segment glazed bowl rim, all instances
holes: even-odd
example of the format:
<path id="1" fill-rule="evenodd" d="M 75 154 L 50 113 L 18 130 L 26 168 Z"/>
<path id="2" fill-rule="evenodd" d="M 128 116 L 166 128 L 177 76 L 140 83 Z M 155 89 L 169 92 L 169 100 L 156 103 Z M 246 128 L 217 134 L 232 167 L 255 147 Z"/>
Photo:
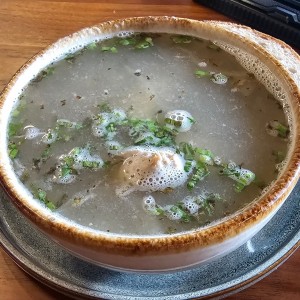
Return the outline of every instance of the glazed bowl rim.
<path id="1" fill-rule="evenodd" d="M 276 211 L 286 198 L 296 183 L 300 172 L 300 137 L 300 128 L 300 113 L 294 109 L 294 123 L 298 124 L 294 129 L 294 136 L 289 159 L 284 170 L 274 182 L 267 192 L 256 201 L 244 208 L 229 216 L 212 223 L 207 226 L 192 230 L 166 235 L 126 235 L 101 231 L 79 225 L 72 221 L 62 217 L 57 217 L 47 208 L 37 208 L 35 204 L 24 200 L 24 189 L 21 184 L 12 185 L 10 175 L 7 169 L 8 153 L 0 146 L 0 175 L 2 185 L 20 211 L 45 232 L 54 237 L 105 251 L 131 253 L 163 253 L 196 248 L 202 246 L 213 245 L 235 236 L 249 229 Z M 216 35 L 225 42 L 229 40 L 242 48 L 247 46 L 259 58 L 263 58 L 270 66 L 280 70 L 281 78 L 290 89 L 290 96 L 296 102 L 300 103 L 300 92 L 298 87 L 284 67 L 260 45 L 234 32 L 230 32 L 219 25 L 227 22 L 209 21 L 199 21 L 191 19 L 161 16 L 155 17 L 136 17 L 104 22 L 78 31 L 55 42 L 31 58 L 15 75 L 8 84 L 0 96 L 0 109 L 2 113 L 5 100 L 16 85 L 19 79 L 34 63 L 62 45 L 69 51 L 73 43 L 84 39 L 85 35 L 89 38 L 95 34 L 106 36 L 115 35 L 120 32 L 159 32 L 158 26 L 162 28 L 161 32 L 178 33 L 183 30 L 185 34 L 197 36 L 197 30 L 217 30 L 211 35 Z M 1 129 L 0 138 L 0 144 L 4 139 L 6 134 Z M 273 39 L 269 36 L 256 32 L 267 39 Z M 0 127 L 8 126 L 1 121 Z M 280 41 L 283 47 L 291 48 Z M 84 46 L 93 40 L 86 41 Z M 240 28 L 249 28 L 240 25 Z M 6 163 L 2 162 L 3 156 Z M 246 42 L 246 46 L 242 45 Z"/>

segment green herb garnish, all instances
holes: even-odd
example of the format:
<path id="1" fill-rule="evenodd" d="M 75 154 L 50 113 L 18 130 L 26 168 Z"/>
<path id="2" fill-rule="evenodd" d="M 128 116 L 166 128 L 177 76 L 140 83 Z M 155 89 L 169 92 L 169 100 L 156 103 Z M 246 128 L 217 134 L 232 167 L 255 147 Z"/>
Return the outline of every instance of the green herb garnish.
<path id="1" fill-rule="evenodd" d="M 10 141 L 8 145 L 9 158 L 10 157 L 12 159 L 16 158 L 19 152 L 19 151 L 15 142 Z"/>
<path id="2" fill-rule="evenodd" d="M 191 190 L 195 187 L 198 182 L 203 180 L 205 177 L 209 175 L 209 171 L 207 167 L 204 163 L 200 162 L 197 162 L 197 164 L 194 169 L 194 172 L 192 176 L 187 183 L 187 186 L 189 190 Z"/>
<path id="3" fill-rule="evenodd" d="M 195 72 L 195 74 L 198 78 L 207 77 L 211 76 L 210 72 L 205 70 L 197 69 Z"/>
<path id="4" fill-rule="evenodd" d="M 177 44 L 180 44 L 185 43 L 183 44 L 191 43 L 192 39 L 193 38 L 189 36 L 179 35 L 173 35 L 175 36 L 171 36 L 172 41 Z"/>
<path id="5" fill-rule="evenodd" d="M 106 52 L 117 53 L 118 51 L 116 47 L 114 46 L 109 47 L 111 46 L 102 46 L 101 49 L 102 52 Z"/>
<path id="6" fill-rule="evenodd" d="M 56 209 L 56 205 L 47 198 L 47 193 L 43 189 L 32 186 L 32 191 L 35 198 L 36 198 L 45 204 L 49 209 L 54 210 Z"/>
<path id="7" fill-rule="evenodd" d="M 238 192 L 242 191 L 245 187 L 249 185 L 255 179 L 255 175 L 252 171 L 242 168 L 231 161 L 230 163 L 223 165 L 223 169 L 219 171 L 219 174 L 222 175 L 226 176 L 236 181 L 235 187 L 235 191 Z"/>
<path id="8" fill-rule="evenodd" d="M 87 48 L 85 49 L 92 50 L 96 49 L 98 45 L 97 44 L 96 42 L 93 42 L 89 44 L 85 47 Z"/>
<path id="9" fill-rule="evenodd" d="M 154 46 L 153 41 L 151 37 L 145 37 L 145 38 L 138 42 L 135 46 L 136 49 L 144 49 L 148 48 L 152 46 Z"/>
<path id="10" fill-rule="evenodd" d="M 19 132 L 22 127 L 22 123 L 15 123 L 11 122 L 10 124 L 9 122 L 8 132 L 8 136 L 11 137 L 16 136 Z"/>
<path id="11" fill-rule="evenodd" d="M 32 82 L 38 82 L 42 80 L 44 78 L 49 76 L 53 74 L 55 69 L 54 67 L 49 67 L 45 69 L 40 72 L 36 77 L 36 78 L 33 79 Z"/>
<path id="12" fill-rule="evenodd" d="M 283 138 L 287 138 L 289 134 L 289 128 L 281 123 L 277 120 L 275 120 L 267 123 L 266 128 L 267 132 L 271 135 L 276 136 Z"/>
<path id="13" fill-rule="evenodd" d="M 125 46 L 131 45 L 135 45 L 136 44 L 136 40 L 133 38 L 122 38 L 119 40 L 119 44 Z"/>

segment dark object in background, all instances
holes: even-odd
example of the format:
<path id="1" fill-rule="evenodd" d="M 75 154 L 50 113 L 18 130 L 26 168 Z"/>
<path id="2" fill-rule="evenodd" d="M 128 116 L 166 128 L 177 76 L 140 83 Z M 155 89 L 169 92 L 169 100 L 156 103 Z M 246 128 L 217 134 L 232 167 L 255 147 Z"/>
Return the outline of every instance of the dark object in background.
<path id="1" fill-rule="evenodd" d="M 198 3 L 214 9 L 223 14 L 236 20 L 241 23 L 278 38 L 299 49 L 300 49 L 300 0 L 242 0 L 238 1 L 234 0 L 193 0 Z"/>

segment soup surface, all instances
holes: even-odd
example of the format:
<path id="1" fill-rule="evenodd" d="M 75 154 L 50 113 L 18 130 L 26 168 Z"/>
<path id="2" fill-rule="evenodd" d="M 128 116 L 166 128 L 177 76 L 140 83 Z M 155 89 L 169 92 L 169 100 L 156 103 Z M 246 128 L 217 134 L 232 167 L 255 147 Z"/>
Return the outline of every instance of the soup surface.
<path id="1" fill-rule="evenodd" d="M 82 225 L 109 232 L 126 234 L 151 235 L 184 231 L 202 226 L 237 211 L 258 197 L 263 189 L 276 178 L 278 165 L 285 157 L 287 150 L 288 131 L 286 119 L 281 106 L 267 90 L 230 55 L 211 42 L 185 36 L 162 34 L 137 34 L 129 37 L 115 38 L 92 44 L 43 70 L 27 87 L 11 117 L 9 132 L 9 152 L 17 174 L 35 197 L 57 213 L 69 218 Z"/>

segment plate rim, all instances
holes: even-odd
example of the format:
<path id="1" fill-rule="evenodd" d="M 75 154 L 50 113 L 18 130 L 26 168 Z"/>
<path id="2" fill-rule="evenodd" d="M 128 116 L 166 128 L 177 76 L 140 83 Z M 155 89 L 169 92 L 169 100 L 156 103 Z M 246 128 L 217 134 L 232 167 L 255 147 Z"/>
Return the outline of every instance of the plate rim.
<path id="1" fill-rule="evenodd" d="M 96 295 L 92 295 L 89 291 L 93 291 L 91 289 L 79 287 L 70 282 L 67 283 L 72 286 L 73 289 L 66 287 L 66 281 L 61 278 L 48 273 L 45 269 L 42 268 L 42 262 L 40 266 L 35 264 L 30 260 L 30 256 L 25 253 L 13 242 L 9 241 L 8 234 L 6 234 L 1 227 L 0 234 L 0 244 L 5 253 L 13 260 L 16 265 L 29 275 L 35 279 L 43 285 L 67 296 L 79 299 L 114 299 L 114 296 L 122 296 L 122 299 L 150 299 L 150 297 L 140 296 L 135 296 L 115 295 L 105 292 L 98 292 L 102 298 L 100 298 Z M 289 258 L 300 246 L 300 229 L 287 241 L 276 254 L 270 257 L 265 261 L 257 266 L 249 272 L 243 275 L 246 279 L 241 281 L 235 278 L 225 283 L 231 285 L 222 290 L 218 290 L 210 294 L 204 295 L 194 295 L 200 292 L 199 291 L 181 294 L 185 296 L 193 296 L 188 299 L 220 299 L 239 292 L 249 287 L 270 274 Z M 171 295 L 162 297 L 165 299 L 172 299 L 173 295 Z M 259 272 L 255 271 L 263 266 L 266 266 Z M 161 295 L 156 297 L 151 297 L 153 299 L 161 299 Z M 49 275 L 50 276 L 43 276 L 43 272 Z M 217 286 L 215 287 L 221 287 L 224 283 Z M 254 273 L 253 277 L 250 273 Z"/>

